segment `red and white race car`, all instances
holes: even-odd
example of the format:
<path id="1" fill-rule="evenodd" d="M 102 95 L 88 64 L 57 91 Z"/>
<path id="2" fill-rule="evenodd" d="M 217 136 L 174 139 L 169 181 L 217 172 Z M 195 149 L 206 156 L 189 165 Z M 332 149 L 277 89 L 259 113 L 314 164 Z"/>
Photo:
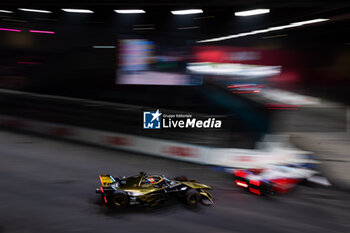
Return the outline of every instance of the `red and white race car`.
<path id="1" fill-rule="evenodd" d="M 286 166 L 278 165 L 274 165 L 263 169 L 237 169 L 232 172 L 234 172 L 233 176 L 235 184 L 240 187 L 246 189 L 250 192 L 259 195 L 280 194 L 284 194 L 290 191 L 298 184 L 304 181 L 307 181 L 320 184 L 322 185 L 329 186 L 330 184 L 326 178 L 319 175 L 317 171 L 308 168 L 300 167 Z"/>

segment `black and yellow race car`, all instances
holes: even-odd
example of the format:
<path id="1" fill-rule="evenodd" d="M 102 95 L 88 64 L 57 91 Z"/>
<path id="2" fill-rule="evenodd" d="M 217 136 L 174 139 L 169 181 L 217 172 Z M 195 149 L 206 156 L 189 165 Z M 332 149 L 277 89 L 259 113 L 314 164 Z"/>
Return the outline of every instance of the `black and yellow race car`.
<path id="1" fill-rule="evenodd" d="M 96 189 L 96 193 L 101 194 L 102 198 L 106 205 L 118 208 L 122 208 L 130 205 L 153 206 L 167 199 L 171 196 L 176 196 L 181 198 L 187 205 L 194 206 L 201 202 L 203 204 L 213 204 L 212 195 L 207 191 L 212 188 L 207 185 L 199 183 L 193 180 L 188 180 L 187 177 L 178 177 L 173 180 L 167 178 L 163 175 L 153 175 L 149 176 L 143 172 L 139 172 L 141 174 L 129 177 L 121 177 L 117 178 L 110 175 L 103 174 L 99 175 L 101 186 Z"/>

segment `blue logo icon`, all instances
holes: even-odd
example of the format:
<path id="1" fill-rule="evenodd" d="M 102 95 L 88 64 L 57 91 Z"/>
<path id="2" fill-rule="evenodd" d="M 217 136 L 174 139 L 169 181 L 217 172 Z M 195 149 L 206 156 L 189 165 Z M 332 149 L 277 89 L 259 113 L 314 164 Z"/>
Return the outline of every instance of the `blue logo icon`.
<path id="1" fill-rule="evenodd" d="M 161 127 L 161 114 L 163 114 L 159 112 L 159 108 L 156 112 L 143 112 L 143 128 L 146 129 L 160 129 Z"/>

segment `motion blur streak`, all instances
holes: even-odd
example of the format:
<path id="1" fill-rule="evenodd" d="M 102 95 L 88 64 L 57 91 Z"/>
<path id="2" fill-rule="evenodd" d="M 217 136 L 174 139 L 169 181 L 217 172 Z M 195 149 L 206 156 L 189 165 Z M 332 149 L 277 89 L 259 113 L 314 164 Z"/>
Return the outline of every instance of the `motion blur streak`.
<path id="1" fill-rule="evenodd" d="M 65 8 L 61 10 L 69 13 L 94 13 L 93 11 L 86 9 L 73 9 Z"/>
<path id="2" fill-rule="evenodd" d="M 177 15 L 181 15 L 196 14 L 203 13 L 203 10 L 199 9 L 190 9 L 186 10 L 181 10 L 171 11 L 172 14 Z"/>
<path id="3" fill-rule="evenodd" d="M 18 10 L 23 11 L 31 12 L 42 13 L 53 13 L 51 11 L 45 10 L 34 9 L 22 8 L 18 8 Z"/>
<path id="4" fill-rule="evenodd" d="M 13 11 L 4 10 L 0 10 L 0 13 L 13 13 Z"/>
<path id="5" fill-rule="evenodd" d="M 279 26 L 267 28 L 267 29 L 256 30 L 249 32 L 241 33 L 233 35 L 231 35 L 223 37 L 219 37 L 211 39 L 201 40 L 196 42 L 199 43 L 212 42 L 219 41 L 241 37 L 258 34 L 265 33 L 278 30 L 282 30 L 290 28 L 297 27 L 309 24 L 318 23 L 326 21 L 330 20 L 329 19 L 319 18 L 321 19 L 316 19 L 298 22 L 293 23 L 286 25 Z"/>
<path id="6" fill-rule="evenodd" d="M 268 9 L 256 9 L 252 10 L 238 12 L 235 12 L 235 16 L 251 16 L 256 15 L 269 13 L 271 11 Z"/>
<path id="7" fill-rule="evenodd" d="M 21 32 L 21 30 L 17 29 L 4 28 L 0 28 L 0 31 L 4 31 L 17 32 Z"/>
<path id="8" fill-rule="evenodd" d="M 130 9 L 126 10 L 113 10 L 117 13 L 122 14 L 132 14 L 147 13 L 143 10 L 139 9 Z"/>
<path id="9" fill-rule="evenodd" d="M 36 33 L 51 34 L 55 34 L 55 32 L 53 31 L 49 31 L 35 30 L 30 30 L 28 31 L 32 33 Z"/>

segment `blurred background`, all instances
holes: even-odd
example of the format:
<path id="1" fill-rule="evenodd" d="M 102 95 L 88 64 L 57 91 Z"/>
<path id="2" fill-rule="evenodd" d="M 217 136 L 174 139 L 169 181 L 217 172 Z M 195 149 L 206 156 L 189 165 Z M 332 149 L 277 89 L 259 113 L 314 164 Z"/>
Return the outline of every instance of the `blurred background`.
<path id="1" fill-rule="evenodd" d="M 349 227 L 349 203 L 344 196 L 350 186 L 348 146 L 350 139 L 347 129 L 347 114 L 350 97 L 350 40 L 349 36 L 350 2 L 345 0 L 285 1 L 253 0 L 186 0 L 118 0 L 60 0 L 1 0 L 0 5 L 0 114 L 1 136 L 0 151 L 1 183 L 8 189 L 0 197 L 14 202 L 0 202 L 0 232 L 69 232 L 112 231 L 115 221 L 124 232 L 141 232 L 143 224 L 161 219 L 165 222 L 156 227 L 154 231 L 251 232 L 258 227 L 264 232 L 281 232 L 284 228 L 288 232 L 345 232 Z M 163 173 L 175 176 L 187 173 L 214 186 L 218 204 L 211 209 L 196 211 L 167 206 L 156 211 L 138 210 L 124 216 L 104 211 L 92 203 L 89 191 L 94 192 L 95 176 L 102 172 L 135 174 L 145 169 L 152 173 Z M 233 167 L 256 167 L 254 155 L 239 161 L 241 153 L 260 153 L 266 143 L 270 149 L 287 138 L 288 146 L 299 149 L 301 155 L 312 153 L 320 171 L 332 182 L 332 188 L 318 190 L 308 189 L 273 202 L 252 197 L 233 187 L 230 176 L 197 163 Z M 213 129 L 179 128 L 153 130 L 143 129 L 142 112 L 158 110 L 164 114 L 170 113 L 189 114 L 198 119 L 211 117 L 222 120 L 222 127 Z M 225 149 L 232 151 L 232 159 L 222 160 L 219 152 L 211 153 L 206 161 L 189 157 L 203 157 L 202 148 Z M 140 136 L 153 141 L 149 144 L 138 144 Z M 285 156 L 273 163 L 286 163 Z M 24 191 L 16 186 L 24 180 Z M 193 162 L 189 163 L 170 160 L 167 158 Z M 72 144 L 72 139 L 86 144 Z M 255 13 L 242 11 L 261 9 Z M 280 210 L 290 208 L 293 213 Z M 70 199 L 71 194 L 77 203 Z M 69 211 L 75 215 L 64 214 Z M 212 218 L 216 221 L 203 220 Z"/>

